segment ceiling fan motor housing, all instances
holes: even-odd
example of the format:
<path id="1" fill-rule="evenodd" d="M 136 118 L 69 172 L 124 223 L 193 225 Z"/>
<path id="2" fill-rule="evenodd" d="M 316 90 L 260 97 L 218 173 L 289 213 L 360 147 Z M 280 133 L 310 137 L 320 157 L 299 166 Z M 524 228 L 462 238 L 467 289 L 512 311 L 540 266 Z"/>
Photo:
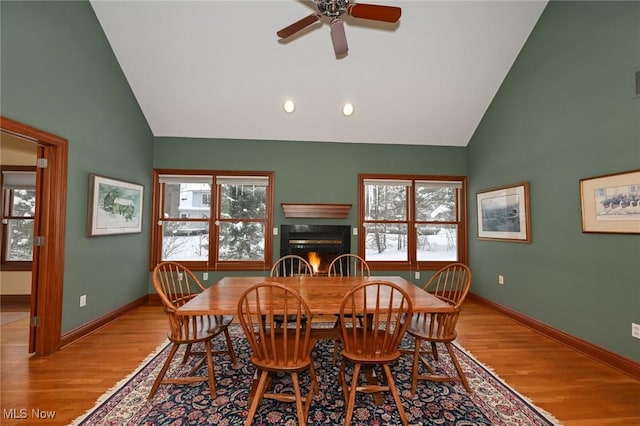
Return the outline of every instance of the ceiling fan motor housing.
<path id="1" fill-rule="evenodd" d="M 338 17 L 346 13 L 350 2 L 349 0 L 316 0 L 317 6 L 319 11 L 322 15 L 334 18 Z"/>
<path id="2" fill-rule="evenodd" d="M 317 22 L 323 17 L 329 18 L 331 29 L 331 37 L 336 57 L 344 57 L 348 51 L 348 46 L 345 33 L 342 15 L 346 15 L 361 19 L 366 19 L 390 23 L 397 22 L 401 15 L 401 8 L 397 7 L 358 3 L 353 0 L 314 0 L 317 7 L 318 11 L 307 16 L 278 31 L 277 34 L 280 38 L 287 38 Z"/>

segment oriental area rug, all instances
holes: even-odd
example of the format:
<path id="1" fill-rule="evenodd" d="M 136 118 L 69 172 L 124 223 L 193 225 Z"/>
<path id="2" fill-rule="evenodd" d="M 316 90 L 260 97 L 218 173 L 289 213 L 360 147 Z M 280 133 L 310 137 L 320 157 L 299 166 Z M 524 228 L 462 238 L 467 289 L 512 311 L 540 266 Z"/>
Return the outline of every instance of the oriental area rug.
<path id="1" fill-rule="evenodd" d="M 147 401 L 150 388 L 169 352 L 168 341 L 148 357 L 139 368 L 100 398 L 95 407 L 74 421 L 72 425 L 243 425 L 248 411 L 248 397 L 255 370 L 250 361 L 250 348 L 239 325 L 232 325 L 230 329 L 238 363 L 233 366 L 228 355 L 214 357 L 217 393 L 213 399 L 207 382 L 184 385 L 161 385 L 154 397 Z M 410 425 L 447 425 L 464 426 L 487 425 L 560 425 L 555 419 L 512 389 L 462 348 L 456 344 L 455 349 L 473 392 L 467 393 L 461 383 L 420 381 L 415 395 L 410 394 L 412 356 L 405 354 L 391 367 Z M 335 366 L 332 362 L 333 341 L 319 340 L 313 352 L 319 388 L 309 412 L 307 424 L 320 425 L 343 425 L 345 406 L 341 387 L 338 383 L 339 359 Z M 352 425 L 395 426 L 401 424 L 392 396 L 385 391 L 383 405 L 376 405 L 371 395 L 358 393 Z M 297 417 L 294 404 L 263 399 L 254 420 L 253 425 L 297 425 Z M 446 350 L 443 346 L 439 351 L 439 359 L 431 364 L 447 374 L 454 374 L 455 370 Z M 198 359 L 181 364 L 181 348 L 167 375 L 185 374 Z M 282 376 L 282 380 L 274 379 L 273 385 L 286 391 L 291 388 L 288 376 Z M 214 349 L 224 349 L 224 337 L 218 336 L 214 341 Z M 301 378 L 303 393 L 308 389 L 308 376 L 304 373 Z M 409 347 L 413 342 L 406 336 L 402 346 Z"/>

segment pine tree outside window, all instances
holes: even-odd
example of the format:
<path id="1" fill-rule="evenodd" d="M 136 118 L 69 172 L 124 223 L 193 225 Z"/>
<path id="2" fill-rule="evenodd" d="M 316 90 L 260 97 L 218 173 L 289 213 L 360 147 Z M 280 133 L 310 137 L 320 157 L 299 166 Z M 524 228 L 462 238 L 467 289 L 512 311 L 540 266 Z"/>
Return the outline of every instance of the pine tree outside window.
<path id="1" fill-rule="evenodd" d="M 165 171 L 157 169 L 154 173 L 155 194 L 153 212 L 156 223 L 152 235 L 152 267 L 160 261 L 177 261 L 194 270 L 247 270 L 264 269 L 271 256 L 271 228 L 272 224 L 273 172 Z"/>
<path id="2" fill-rule="evenodd" d="M 451 262 L 467 262 L 466 217 L 466 181 L 465 177 L 396 175 L 359 174 L 359 229 L 359 255 L 365 258 L 372 269 L 403 270 L 437 269 Z"/>

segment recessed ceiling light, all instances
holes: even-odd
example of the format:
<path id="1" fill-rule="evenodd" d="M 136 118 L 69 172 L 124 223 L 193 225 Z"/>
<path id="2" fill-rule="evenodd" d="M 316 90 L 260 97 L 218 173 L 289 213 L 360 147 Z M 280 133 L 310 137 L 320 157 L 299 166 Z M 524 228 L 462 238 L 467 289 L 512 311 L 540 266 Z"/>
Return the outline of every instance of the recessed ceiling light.
<path id="1" fill-rule="evenodd" d="M 348 117 L 349 116 L 353 114 L 354 110 L 354 106 L 350 103 L 346 103 L 343 108 L 343 114 Z"/>
<path id="2" fill-rule="evenodd" d="M 289 99 L 285 101 L 283 106 L 285 111 L 288 113 L 292 113 L 295 109 L 295 105 L 293 101 Z"/>

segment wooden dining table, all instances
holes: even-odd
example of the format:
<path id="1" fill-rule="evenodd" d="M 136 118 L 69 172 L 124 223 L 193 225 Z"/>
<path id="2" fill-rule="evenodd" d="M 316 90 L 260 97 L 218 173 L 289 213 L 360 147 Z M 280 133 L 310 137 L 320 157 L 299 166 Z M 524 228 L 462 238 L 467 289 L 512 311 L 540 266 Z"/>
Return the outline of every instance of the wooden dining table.
<path id="1" fill-rule="evenodd" d="M 246 277 L 224 277 L 215 284 L 209 287 L 177 310 L 176 314 L 188 316 L 201 315 L 237 315 L 238 302 L 242 294 L 252 285 L 264 282 L 275 282 L 280 283 L 298 291 L 309 307 L 313 316 L 338 314 L 343 299 L 347 292 L 362 282 L 379 280 L 391 282 L 398 285 L 406 291 L 412 303 L 414 312 L 452 312 L 452 306 L 425 291 L 404 278 L 397 276 L 345 277 L 312 276 L 278 277 L 250 276 Z M 384 292 L 380 297 L 385 297 Z M 382 303 L 388 302 L 384 299 Z"/>

